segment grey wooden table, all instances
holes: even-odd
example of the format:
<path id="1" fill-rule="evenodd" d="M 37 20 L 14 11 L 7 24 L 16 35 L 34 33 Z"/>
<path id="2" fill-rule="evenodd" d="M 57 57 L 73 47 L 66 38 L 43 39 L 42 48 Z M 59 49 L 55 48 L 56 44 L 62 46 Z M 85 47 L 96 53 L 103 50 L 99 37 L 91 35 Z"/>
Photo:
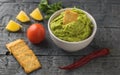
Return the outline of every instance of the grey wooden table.
<path id="1" fill-rule="evenodd" d="M 15 19 L 16 16 L 20 10 L 24 10 L 28 14 L 35 8 L 38 6 L 39 2 L 39 0 L 0 0 L 0 75 L 26 75 L 25 73 L 19 64 L 13 56 L 7 54 L 8 50 L 6 49 L 5 44 L 19 38 L 23 38 L 27 43 L 32 50 L 33 50 L 41 62 L 42 64 L 42 69 L 40 69 L 30 74 L 31 75 L 120 75 L 120 0 L 62 0 L 62 5 L 65 7 L 72 7 L 76 6 L 87 11 L 93 15 L 93 16 L 96 20 L 98 26 L 98 30 L 94 39 L 90 45 L 84 49 L 80 51 L 72 53 L 65 52 L 65 51 L 57 47 L 51 40 L 48 34 L 47 25 L 47 20 L 42 21 L 44 22 L 39 22 L 45 25 L 44 26 L 46 29 L 46 37 L 44 41 L 40 44 L 38 45 L 34 45 L 29 42 L 26 37 L 26 31 L 29 26 L 33 23 L 35 23 L 35 21 L 31 19 L 31 22 L 29 23 L 21 23 Z M 69 64 L 83 56 L 97 49 L 103 48 L 105 47 L 110 48 L 110 55 L 96 59 L 92 61 L 86 65 L 78 69 L 71 71 L 66 71 L 58 69 L 58 66 L 63 66 Z M 22 25 L 23 27 L 22 31 L 17 33 L 10 33 L 5 30 L 5 27 L 6 25 L 11 19 L 14 20 Z M 59 0 L 49 0 L 50 3 L 58 2 Z"/>

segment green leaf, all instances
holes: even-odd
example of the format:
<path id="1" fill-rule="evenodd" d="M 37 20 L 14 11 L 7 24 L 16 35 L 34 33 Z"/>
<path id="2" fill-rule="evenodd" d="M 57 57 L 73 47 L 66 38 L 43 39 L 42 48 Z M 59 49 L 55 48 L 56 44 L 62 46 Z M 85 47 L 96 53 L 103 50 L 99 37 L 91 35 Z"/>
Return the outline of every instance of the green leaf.
<path id="1" fill-rule="evenodd" d="M 45 16 L 48 20 L 49 18 L 53 13 L 62 8 L 61 2 L 56 3 L 49 5 L 47 0 L 41 0 L 40 4 L 39 5 L 39 9 L 43 11 L 46 15 L 47 16 Z"/>
<path id="2" fill-rule="evenodd" d="M 48 0 L 41 0 L 40 4 L 43 4 L 48 5 Z"/>

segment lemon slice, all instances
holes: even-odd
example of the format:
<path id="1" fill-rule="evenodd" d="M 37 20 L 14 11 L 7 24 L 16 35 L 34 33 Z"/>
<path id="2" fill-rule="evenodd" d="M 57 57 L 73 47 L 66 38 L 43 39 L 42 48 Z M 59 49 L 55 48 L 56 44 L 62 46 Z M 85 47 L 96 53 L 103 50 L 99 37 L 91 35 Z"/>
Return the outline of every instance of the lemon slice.
<path id="1" fill-rule="evenodd" d="M 7 30 L 13 32 L 19 31 L 22 27 L 21 25 L 12 20 L 10 20 L 6 27 Z"/>
<path id="2" fill-rule="evenodd" d="M 33 10 L 31 14 L 30 12 L 30 16 L 34 19 L 37 20 L 41 21 L 39 20 L 43 20 L 43 17 L 39 9 L 40 8 L 37 8 Z"/>
<path id="3" fill-rule="evenodd" d="M 16 16 L 16 20 L 17 19 L 22 22 L 26 22 L 30 21 L 30 19 L 24 11 L 20 11 L 18 15 Z"/>

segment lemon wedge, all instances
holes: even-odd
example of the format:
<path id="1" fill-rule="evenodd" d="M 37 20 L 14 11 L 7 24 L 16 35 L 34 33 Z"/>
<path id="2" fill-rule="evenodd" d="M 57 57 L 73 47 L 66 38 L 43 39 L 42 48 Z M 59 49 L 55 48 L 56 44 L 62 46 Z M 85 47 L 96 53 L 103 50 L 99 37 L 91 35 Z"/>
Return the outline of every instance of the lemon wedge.
<path id="1" fill-rule="evenodd" d="M 6 27 L 7 30 L 13 32 L 19 31 L 22 27 L 21 25 L 12 20 L 10 20 Z"/>
<path id="2" fill-rule="evenodd" d="M 17 19 L 22 22 L 26 22 L 30 21 L 30 19 L 24 11 L 20 11 L 18 15 L 16 16 L 16 20 Z"/>
<path id="3" fill-rule="evenodd" d="M 30 15 L 33 19 L 37 20 L 41 21 L 39 20 L 43 20 L 43 17 L 39 9 L 40 8 L 37 8 L 33 10 L 30 14 Z"/>

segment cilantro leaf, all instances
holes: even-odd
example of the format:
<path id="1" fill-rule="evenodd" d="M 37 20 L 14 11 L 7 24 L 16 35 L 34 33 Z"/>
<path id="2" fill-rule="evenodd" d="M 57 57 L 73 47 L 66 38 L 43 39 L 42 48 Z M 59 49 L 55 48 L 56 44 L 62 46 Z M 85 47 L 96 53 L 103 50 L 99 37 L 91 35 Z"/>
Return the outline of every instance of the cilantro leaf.
<path id="1" fill-rule="evenodd" d="M 52 14 L 56 11 L 62 8 L 61 2 L 56 3 L 52 4 L 48 4 L 48 0 L 41 0 L 40 4 L 39 5 L 40 10 L 44 12 L 45 14 L 45 18 L 48 19 L 49 19 Z"/>

